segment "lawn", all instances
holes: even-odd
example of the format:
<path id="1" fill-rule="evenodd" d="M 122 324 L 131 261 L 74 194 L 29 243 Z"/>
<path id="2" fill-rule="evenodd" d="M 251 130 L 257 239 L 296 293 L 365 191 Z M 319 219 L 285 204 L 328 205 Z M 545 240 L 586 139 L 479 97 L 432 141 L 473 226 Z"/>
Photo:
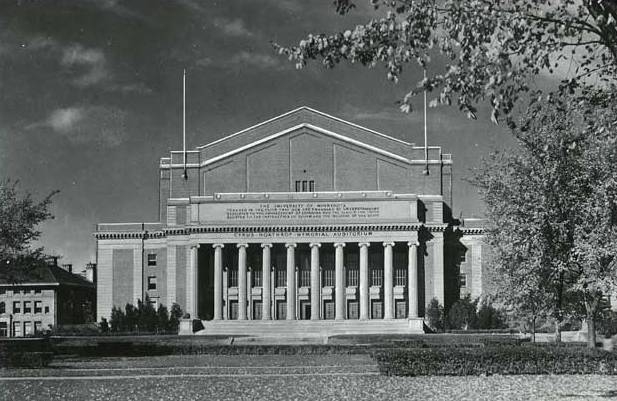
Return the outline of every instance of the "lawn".
<path id="1" fill-rule="evenodd" d="M 380 376 L 375 362 L 367 355 L 245 355 L 235 356 L 213 355 L 179 356 L 130 358 L 71 359 L 56 360 L 50 368 L 33 370 L 21 369 L 0 369 L 0 400 L 257 400 L 462 400 L 602 400 L 617 396 L 617 379 L 610 376 L 586 375 L 563 375 L 463 377 L 442 376 L 406 377 L 392 377 Z"/>

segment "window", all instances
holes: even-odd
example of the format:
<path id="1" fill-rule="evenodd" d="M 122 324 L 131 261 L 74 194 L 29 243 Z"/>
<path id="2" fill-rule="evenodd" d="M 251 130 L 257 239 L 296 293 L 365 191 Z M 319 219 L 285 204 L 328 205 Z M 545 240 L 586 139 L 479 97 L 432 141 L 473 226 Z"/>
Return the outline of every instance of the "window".
<path id="1" fill-rule="evenodd" d="M 228 286 L 231 287 L 237 287 L 238 285 L 238 271 L 234 269 L 228 269 Z"/>
<path id="2" fill-rule="evenodd" d="M 26 336 L 33 335 L 33 333 L 34 335 L 32 322 L 24 322 L 24 335 Z"/>
<path id="3" fill-rule="evenodd" d="M 466 287 L 467 283 L 467 275 L 465 274 L 460 274 L 459 277 L 459 283 L 460 287 Z"/>
<path id="4" fill-rule="evenodd" d="M 154 276 L 149 276 L 147 280 L 148 286 L 148 290 L 156 290 L 157 286 L 157 278 Z"/>
<path id="5" fill-rule="evenodd" d="M 13 335 L 16 337 L 21 337 L 22 335 L 22 327 L 21 322 L 17 321 L 14 321 L 13 324 Z"/>
<path id="6" fill-rule="evenodd" d="M 287 271 L 282 269 L 278 269 L 274 272 L 276 272 L 276 286 L 279 287 L 285 287 L 287 283 L 286 276 Z"/>
<path id="7" fill-rule="evenodd" d="M 150 266 L 156 266 L 157 264 L 157 255 L 151 253 L 147 255 L 147 265 Z"/>
<path id="8" fill-rule="evenodd" d="M 42 313 L 42 302 L 40 301 L 35 301 L 34 304 L 34 313 Z"/>
<path id="9" fill-rule="evenodd" d="M 0 288 L 0 295 L 4 295 L 6 292 L 6 290 L 2 288 L 1 290 Z"/>
<path id="10" fill-rule="evenodd" d="M 13 312 L 14 314 L 21 313 L 21 303 L 18 301 L 14 302 L 13 303 Z"/>
<path id="11" fill-rule="evenodd" d="M 23 313 L 27 314 L 28 313 L 32 313 L 32 302 L 30 301 L 24 301 L 24 309 Z"/>
<path id="12" fill-rule="evenodd" d="M 45 306 L 44 308 L 45 314 L 49 313 L 49 306 Z"/>
<path id="13" fill-rule="evenodd" d="M 0 337 L 8 337 L 8 327 L 7 322 L 0 322 Z"/>
<path id="14" fill-rule="evenodd" d="M 403 268 L 398 268 L 396 269 L 395 270 L 395 286 L 403 286 L 407 285 L 407 269 Z"/>
<path id="15" fill-rule="evenodd" d="M 41 294 L 42 290 L 39 288 L 38 288 L 34 290 L 34 293 L 37 294 Z"/>
<path id="16" fill-rule="evenodd" d="M 315 190 L 315 184 L 314 180 L 298 180 L 296 181 L 295 182 L 295 192 L 314 192 Z"/>
<path id="17" fill-rule="evenodd" d="M 301 269 L 300 272 L 300 281 L 299 286 L 302 287 L 310 287 L 310 270 L 308 269 Z"/>
<path id="18" fill-rule="evenodd" d="M 383 269 L 379 268 L 375 269 L 371 269 L 371 286 L 382 286 L 383 284 Z"/>
<path id="19" fill-rule="evenodd" d="M 356 268 L 350 268 L 346 270 L 347 286 L 356 286 L 357 288 L 359 281 L 359 270 Z"/>
<path id="20" fill-rule="evenodd" d="M 6 313 L 6 307 L 5 302 L 0 302 L 0 314 Z"/>
<path id="21" fill-rule="evenodd" d="M 149 304 L 155 309 L 153 310 L 158 310 L 158 299 L 156 298 L 151 298 L 153 299 L 149 299 Z"/>
<path id="22" fill-rule="evenodd" d="M 35 333 L 38 333 L 42 332 L 42 322 L 40 321 L 35 321 L 34 323 L 34 327 Z"/>
<path id="23" fill-rule="evenodd" d="M 262 270 L 254 270 L 252 274 L 252 279 L 253 281 L 252 286 L 255 287 L 261 287 L 262 285 Z"/>
<path id="24" fill-rule="evenodd" d="M 24 289 L 22 290 L 23 294 L 29 294 L 31 293 L 31 289 Z"/>
<path id="25" fill-rule="evenodd" d="M 323 286 L 326 287 L 326 286 L 333 287 L 335 284 L 335 270 L 333 269 L 324 269 L 323 272 Z"/>

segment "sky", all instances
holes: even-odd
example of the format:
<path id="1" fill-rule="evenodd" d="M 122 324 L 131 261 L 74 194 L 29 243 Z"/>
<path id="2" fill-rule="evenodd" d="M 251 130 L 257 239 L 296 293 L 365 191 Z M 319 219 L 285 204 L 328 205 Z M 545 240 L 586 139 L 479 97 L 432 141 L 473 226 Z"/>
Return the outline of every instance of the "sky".
<path id="1" fill-rule="evenodd" d="M 182 149 L 182 69 L 187 69 L 187 146 L 200 146 L 303 105 L 419 145 L 423 144 L 423 113 L 402 114 L 396 104 L 421 76 L 421 70 L 410 65 L 397 85 L 387 80 L 384 69 L 344 64 L 328 70 L 316 62 L 301 70 L 272 50 L 271 41 L 291 46 L 309 33 L 334 33 L 368 21 L 386 11 L 373 11 L 364 0 L 357 0 L 358 8 L 346 16 L 338 16 L 329 0 L 255 0 L 251 1 L 129 0 L 0 0 L 0 179 L 19 180 L 19 188 L 39 199 L 56 189 L 52 209 L 55 218 L 41 225 L 41 245 L 79 270 L 96 256 L 93 234 L 97 222 L 156 222 L 158 210 L 158 161 L 171 151 Z M 441 145 L 444 153 L 454 154 L 454 216 L 481 217 L 484 209 L 475 188 L 464 180 L 490 150 L 512 146 L 513 140 L 506 128 L 491 123 L 485 111 L 477 121 L 469 120 L 455 106 L 428 109 L 429 145 Z M 416 98 L 415 106 L 420 109 L 422 98 Z"/>

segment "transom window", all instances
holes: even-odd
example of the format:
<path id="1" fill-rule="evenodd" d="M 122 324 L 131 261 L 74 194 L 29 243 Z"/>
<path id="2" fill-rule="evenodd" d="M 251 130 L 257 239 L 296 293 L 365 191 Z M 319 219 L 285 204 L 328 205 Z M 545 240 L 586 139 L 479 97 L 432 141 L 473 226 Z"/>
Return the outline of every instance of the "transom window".
<path id="1" fill-rule="evenodd" d="M 295 183 L 295 192 L 315 192 L 315 181 L 313 180 L 296 180 Z"/>
<path id="2" fill-rule="evenodd" d="M 395 286 L 405 286 L 407 283 L 407 269 L 403 268 L 396 268 L 395 271 Z"/>

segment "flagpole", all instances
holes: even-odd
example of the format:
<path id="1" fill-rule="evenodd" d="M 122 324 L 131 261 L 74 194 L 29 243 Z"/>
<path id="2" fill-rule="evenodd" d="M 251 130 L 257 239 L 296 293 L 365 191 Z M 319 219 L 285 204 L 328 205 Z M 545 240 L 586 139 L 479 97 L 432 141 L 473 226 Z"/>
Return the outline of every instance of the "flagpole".
<path id="1" fill-rule="evenodd" d="M 188 178 L 187 171 L 187 165 L 186 142 L 186 68 L 183 71 L 183 116 L 182 114 L 183 125 L 182 129 L 183 133 L 183 177 L 185 180 Z"/>
<path id="2" fill-rule="evenodd" d="M 427 114 L 427 92 L 425 87 L 423 92 L 424 102 L 424 143 L 425 163 L 425 167 L 424 172 L 423 170 L 424 175 L 429 175 L 428 149 L 428 145 Z M 426 82 L 426 70 L 427 69 L 423 68 L 423 73 L 424 79 Z"/>

